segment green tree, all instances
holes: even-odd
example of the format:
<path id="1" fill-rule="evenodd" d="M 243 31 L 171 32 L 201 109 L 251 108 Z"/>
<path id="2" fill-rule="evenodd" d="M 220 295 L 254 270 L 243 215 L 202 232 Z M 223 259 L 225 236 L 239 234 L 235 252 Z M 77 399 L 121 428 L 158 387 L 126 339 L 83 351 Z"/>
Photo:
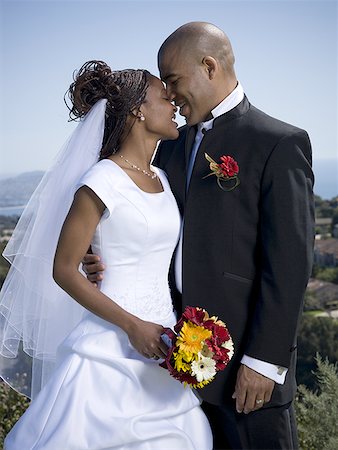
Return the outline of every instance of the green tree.
<path id="1" fill-rule="evenodd" d="M 312 389 L 318 388 L 316 379 L 312 374 L 316 367 L 314 358 L 317 352 L 326 356 L 331 363 L 336 363 L 338 360 L 338 322 L 328 317 L 316 317 L 304 315 L 302 319 L 298 339 L 297 380 L 298 384 L 303 384 Z"/>
<path id="2" fill-rule="evenodd" d="M 337 196 L 332 198 L 329 202 L 331 206 L 331 207 L 336 208 L 338 208 L 338 194 Z"/>
<path id="3" fill-rule="evenodd" d="M 4 249 L 6 244 L 4 243 L 0 243 L 0 287 L 1 287 L 5 279 L 9 269 L 9 263 L 2 257 L 2 253 Z"/>
<path id="4" fill-rule="evenodd" d="M 312 269 L 311 278 L 316 278 L 317 276 L 318 271 L 320 270 L 320 266 L 316 264 L 313 264 Z"/>
<path id="5" fill-rule="evenodd" d="M 338 424 L 337 420 L 338 414 L 338 372 L 336 364 L 330 364 L 327 359 L 323 360 L 318 354 L 315 359 L 317 367 L 315 375 L 319 387 L 317 391 L 313 392 L 309 390 L 304 386 L 299 387 L 295 404 L 299 439 L 300 450 L 336 450 L 338 447 Z"/>
<path id="6" fill-rule="evenodd" d="M 315 206 L 316 208 L 320 207 L 323 202 L 323 199 L 318 195 L 314 195 L 314 200 Z"/>
<path id="7" fill-rule="evenodd" d="M 321 310 L 323 309 L 321 303 L 320 299 L 312 292 L 311 292 L 308 290 L 306 290 L 304 300 L 304 311 L 308 311 Z"/>
<path id="8" fill-rule="evenodd" d="M 324 200 L 319 206 L 315 208 L 316 210 L 316 217 L 321 218 L 329 218 L 333 216 L 333 212 L 334 210 L 328 201 Z"/>
<path id="9" fill-rule="evenodd" d="M 333 231 L 334 227 L 337 223 L 338 225 L 338 209 L 337 207 L 333 210 L 332 221 L 332 233 Z"/>
<path id="10" fill-rule="evenodd" d="M 327 267 L 329 268 L 324 268 L 317 270 L 316 277 L 316 278 L 321 280 L 324 281 L 331 282 L 337 284 L 338 284 L 338 267 Z"/>
<path id="11" fill-rule="evenodd" d="M 0 380 L 0 448 L 3 448 L 3 442 L 5 437 L 17 421 L 25 411 L 29 404 L 29 399 L 26 397 L 17 393 L 16 391 L 12 389 L 4 382 Z M 25 384 L 24 374 L 21 377 L 21 382 Z"/>

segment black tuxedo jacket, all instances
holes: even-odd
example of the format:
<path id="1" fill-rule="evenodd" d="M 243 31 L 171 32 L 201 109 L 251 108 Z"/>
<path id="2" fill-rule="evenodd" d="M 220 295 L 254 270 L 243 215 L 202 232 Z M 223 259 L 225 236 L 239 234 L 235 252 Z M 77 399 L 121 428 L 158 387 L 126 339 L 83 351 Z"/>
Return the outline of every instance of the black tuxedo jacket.
<path id="1" fill-rule="evenodd" d="M 235 355 L 226 369 L 217 375 L 214 381 L 200 391 L 202 399 L 218 405 L 230 401 L 242 355 L 246 354 L 258 359 L 289 368 L 285 384 L 275 386 L 270 406 L 291 402 L 295 392 L 296 334 L 305 290 L 312 266 L 313 242 L 314 235 L 313 176 L 311 168 L 311 144 L 305 131 L 275 119 L 253 107 L 245 97 L 237 107 L 214 120 L 213 128 L 205 133 L 197 154 L 188 190 L 186 193 L 186 172 L 196 131 L 195 127 L 182 126 L 178 140 L 161 142 L 153 164 L 163 169 L 166 173 L 184 219 L 183 248 L 183 292 L 181 298 L 176 291 L 171 269 L 171 285 L 178 310 L 188 305 L 204 307 L 211 315 L 216 315 L 225 321 L 234 340 Z M 223 191 L 218 185 L 215 176 L 204 178 L 210 171 L 205 151 L 218 163 L 222 155 L 230 155 L 238 162 L 240 185 L 230 192 Z"/>

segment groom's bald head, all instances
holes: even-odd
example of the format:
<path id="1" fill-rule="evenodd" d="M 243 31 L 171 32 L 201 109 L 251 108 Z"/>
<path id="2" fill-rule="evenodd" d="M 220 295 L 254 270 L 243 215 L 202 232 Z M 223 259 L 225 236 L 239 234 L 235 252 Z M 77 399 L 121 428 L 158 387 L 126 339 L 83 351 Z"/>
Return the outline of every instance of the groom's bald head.
<path id="1" fill-rule="evenodd" d="M 224 32 L 214 25 L 206 22 L 191 22 L 181 26 L 168 37 L 163 43 L 158 52 L 158 62 L 160 67 L 167 55 L 184 58 L 187 61 L 194 61 L 199 62 L 206 56 L 213 56 L 220 64 L 226 73 L 234 73 L 234 56 L 230 41 Z"/>
<path id="2" fill-rule="evenodd" d="M 191 22 L 180 27 L 165 40 L 158 53 L 158 62 L 161 78 L 166 84 L 167 95 L 180 109 L 180 114 L 185 117 L 187 122 L 190 126 L 205 120 L 219 103 L 235 89 L 237 81 L 234 69 L 234 57 L 230 42 L 224 32 L 212 24 L 204 22 Z"/>

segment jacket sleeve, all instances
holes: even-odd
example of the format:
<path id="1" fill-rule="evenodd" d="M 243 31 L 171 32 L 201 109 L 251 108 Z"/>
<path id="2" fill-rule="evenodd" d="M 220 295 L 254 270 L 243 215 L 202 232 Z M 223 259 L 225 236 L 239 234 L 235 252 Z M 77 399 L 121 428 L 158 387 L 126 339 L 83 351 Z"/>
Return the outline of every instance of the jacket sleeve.
<path id="1" fill-rule="evenodd" d="M 259 274 L 257 300 L 252 317 L 245 354 L 257 359 L 289 368 L 291 356 L 296 347 L 297 328 L 302 309 L 304 294 L 312 268 L 314 233 L 313 174 L 311 168 L 311 147 L 307 132 L 299 131 L 291 135 L 283 137 L 274 148 L 266 164 L 262 178 L 258 251 L 261 270 Z"/>

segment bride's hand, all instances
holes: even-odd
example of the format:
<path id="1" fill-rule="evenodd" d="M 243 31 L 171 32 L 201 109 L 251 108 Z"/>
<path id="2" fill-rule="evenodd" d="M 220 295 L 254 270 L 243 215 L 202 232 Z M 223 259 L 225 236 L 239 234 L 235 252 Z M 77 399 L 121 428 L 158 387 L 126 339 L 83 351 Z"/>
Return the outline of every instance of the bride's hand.
<path id="1" fill-rule="evenodd" d="M 164 332 L 164 328 L 160 325 L 150 322 L 145 321 L 138 319 L 129 329 L 127 332 L 130 342 L 135 349 L 143 356 L 149 358 L 161 359 L 166 357 L 167 352 L 168 348 L 164 342 L 162 341 L 161 336 Z"/>

